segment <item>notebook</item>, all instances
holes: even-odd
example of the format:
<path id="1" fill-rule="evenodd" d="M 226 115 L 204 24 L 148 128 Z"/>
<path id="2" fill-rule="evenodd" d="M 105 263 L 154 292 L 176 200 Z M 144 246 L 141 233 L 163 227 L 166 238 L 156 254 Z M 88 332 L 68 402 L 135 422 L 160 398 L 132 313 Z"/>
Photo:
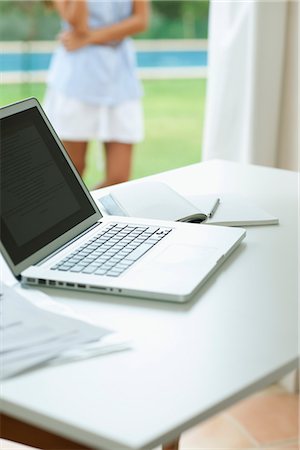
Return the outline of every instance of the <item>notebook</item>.
<path id="1" fill-rule="evenodd" d="M 245 230 L 238 228 L 204 226 L 175 222 L 112 216 L 103 217 L 37 100 L 32 98 L 0 109 L 1 133 L 1 251 L 12 272 L 25 284 L 47 288 L 57 288 L 79 290 L 97 293 L 99 298 L 104 294 L 133 296 L 141 300 L 145 298 L 182 302 L 187 301 L 242 241 L 245 236 Z"/>
<path id="2" fill-rule="evenodd" d="M 220 202 L 215 212 L 212 217 L 208 217 L 206 223 L 213 225 L 234 226 L 251 226 L 272 225 L 276 225 L 279 223 L 279 219 L 265 210 L 250 199 L 236 194 L 227 193 L 225 194 L 220 194 Z M 188 199 L 195 207 L 201 208 L 202 196 L 189 196 Z"/>
<path id="3" fill-rule="evenodd" d="M 128 216 L 126 217 L 137 216 L 146 218 L 210 224 L 212 225 L 235 226 L 272 225 L 279 223 L 278 218 L 270 214 L 256 204 L 250 199 L 234 194 L 221 194 L 195 195 L 184 197 L 165 183 L 154 181 L 138 181 L 111 188 L 110 194 L 99 198 L 96 195 L 97 200 L 106 213 L 113 215 Z"/>
<path id="4" fill-rule="evenodd" d="M 195 205 L 165 183 L 156 181 L 139 181 L 139 182 L 123 184 L 112 188 L 110 194 L 102 197 L 97 200 L 109 215 L 118 215 L 130 217 L 141 217 L 145 218 L 186 222 L 202 222 L 213 215 L 219 204 L 219 198 L 215 194 L 199 196 L 197 205 Z"/>

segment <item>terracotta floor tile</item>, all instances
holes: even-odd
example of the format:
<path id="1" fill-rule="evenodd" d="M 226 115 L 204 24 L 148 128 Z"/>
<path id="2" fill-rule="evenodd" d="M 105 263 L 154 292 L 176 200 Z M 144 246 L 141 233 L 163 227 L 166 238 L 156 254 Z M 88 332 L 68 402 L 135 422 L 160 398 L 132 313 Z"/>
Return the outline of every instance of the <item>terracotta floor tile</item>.
<path id="1" fill-rule="evenodd" d="M 287 393 L 286 389 L 284 389 L 281 385 L 276 383 L 277 384 L 273 384 L 261 391 L 254 395 L 269 395 L 276 394 Z"/>
<path id="2" fill-rule="evenodd" d="M 298 450 L 300 449 L 300 445 L 299 442 L 295 441 L 295 442 L 283 445 L 281 448 L 282 449 Z"/>
<path id="3" fill-rule="evenodd" d="M 252 441 L 250 441 L 246 434 L 241 431 L 234 423 L 223 415 L 217 415 L 217 416 L 193 428 L 182 435 L 180 442 L 180 450 L 186 450 L 191 449 L 195 450 L 210 449 L 251 449 L 255 447 Z"/>
<path id="4" fill-rule="evenodd" d="M 265 450 L 288 450 L 286 449 L 293 450 L 299 450 L 300 447 L 299 446 L 297 443 L 292 443 L 294 444 L 281 444 L 280 447 L 278 443 L 278 445 L 270 446 L 259 447 L 260 449 Z"/>
<path id="5" fill-rule="evenodd" d="M 0 449 L 3 450 L 36 450 L 31 447 L 26 446 L 21 444 L 6 440 L 2 439 L 0 439 Z"/>
<path id="6" fill-rule="evenodd" d="M 281 447 L 280 450 L 285 449 L 295 450 L 299 450 L 300 448 L 300 446 L 297 444 L 292 444 L 294 445 L 289 445 Z"/>
<path id="7" fill-rule="evenodd" d="M 267 395 L 255 395 L 241 402 L 227 411 L 235 420 L 239 422 L 258 443 L 263 444 L 271 444 L 272 442 L 289 440 L 293 439 L 297 439 L 299 431 L 298 426 L 298 415 L 299 395 L 287 393 L 283 391 L 280 393 L 270 393 Z"/>

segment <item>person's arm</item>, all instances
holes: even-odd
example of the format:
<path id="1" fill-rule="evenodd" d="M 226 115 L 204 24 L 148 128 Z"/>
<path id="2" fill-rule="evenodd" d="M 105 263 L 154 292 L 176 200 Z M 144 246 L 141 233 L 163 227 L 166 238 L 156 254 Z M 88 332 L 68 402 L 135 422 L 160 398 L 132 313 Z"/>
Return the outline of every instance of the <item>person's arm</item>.
<path id="1" fill-rule="evenodd" d="M 97 29 L 90 29 L 85 33 L 81 35 L 75 32 L 66 31 L 60 35 L 60 39 L 67 50 L 71 51 L 87 45 L 96 44 L 106 44 L 113 42 L 120 41 L 126 37 L 139 33 L 146 30 L 148 26 L 149 16 L 149 5 L 148 0 L 133 0 L 133 10 L 131 16 L 117 23 Z"/>
<path id="2" fill-rule="evenodd" d="M 88 28 L 88 11 L 87 7 L 86 0 L 53 0 L 54 6 L 63 20 L 64 20 L 70 24 L 75 32 L 79 33 L 83 33 L 87 32 Z"/>

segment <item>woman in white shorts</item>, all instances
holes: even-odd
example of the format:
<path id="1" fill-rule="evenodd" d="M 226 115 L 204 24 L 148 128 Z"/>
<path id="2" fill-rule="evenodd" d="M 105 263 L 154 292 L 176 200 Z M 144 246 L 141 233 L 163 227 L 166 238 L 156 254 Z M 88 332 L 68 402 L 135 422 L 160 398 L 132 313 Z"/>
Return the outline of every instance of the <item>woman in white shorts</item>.
<path id="1" fill-rule="evenodd" d="M 89 141 L 98 140 L 104 143 L 106 159 L 106 179 L 98 187 L 106 186 L 129 180 L 133 145 L 143 139 L 143 115 L 141 102 L 142 90 L 140 83 L 136 76 L 135 55 L 132 42 L 129 36 L 145 30 L 148 24 L 148 0 L 81 0 L 54 0 L 53 2 L 63 21 L 63 31 L 60 35 L 61 44 L 52 58 L 48 79 L 48 87 L 44 103 L 45 110 L 57 133 L 63 142 L 80 175 L 84 172 L 87 147 Z"/>

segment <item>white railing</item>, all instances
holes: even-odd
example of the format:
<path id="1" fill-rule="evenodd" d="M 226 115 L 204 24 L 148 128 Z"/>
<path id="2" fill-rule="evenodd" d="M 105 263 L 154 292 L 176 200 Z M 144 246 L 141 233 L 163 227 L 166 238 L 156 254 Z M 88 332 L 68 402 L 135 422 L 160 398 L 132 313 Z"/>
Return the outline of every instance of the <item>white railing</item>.
<path id="1" fill-rule="evenodd" d="M 196 51 L 207 50 L 208 45 L 207 40 L 178 40 L 175 39 L 171 40 L 135 40 L 135 47 L 137 51 L 153 51 L 157 52 L 164 51 Z M 207 78 L 207 67 L 148 67 L 146 68 L 138 68 L 138 73 L 141 79 L 158 79 L 181 78 Z M 52 53 L 58 45 L 58 41 L 33 41 L 13 42 L 0 42 L 0 49 L 1 53 Z M 47 74 L 46 70 L 36 71 L 25 70 L 27 71 L 12 71 L 2 72 L 1 77 L 1 83 L 45 82 Z"/>
<path id="2" fill-rule="evenodd" d="M 208 40 L 198 39 L 160 39 L 158 40 L 134 40 L 135 46 L 138 51 L 157 51 L 174 50 L 172 51 L 181 50 L 207 50 L 208 46 Z M 0 46 L 1 52 L 19 53 L 23 51 L 30 52 L 53 52 L 58 45 L 58 41 L 1 41 Z"/>

